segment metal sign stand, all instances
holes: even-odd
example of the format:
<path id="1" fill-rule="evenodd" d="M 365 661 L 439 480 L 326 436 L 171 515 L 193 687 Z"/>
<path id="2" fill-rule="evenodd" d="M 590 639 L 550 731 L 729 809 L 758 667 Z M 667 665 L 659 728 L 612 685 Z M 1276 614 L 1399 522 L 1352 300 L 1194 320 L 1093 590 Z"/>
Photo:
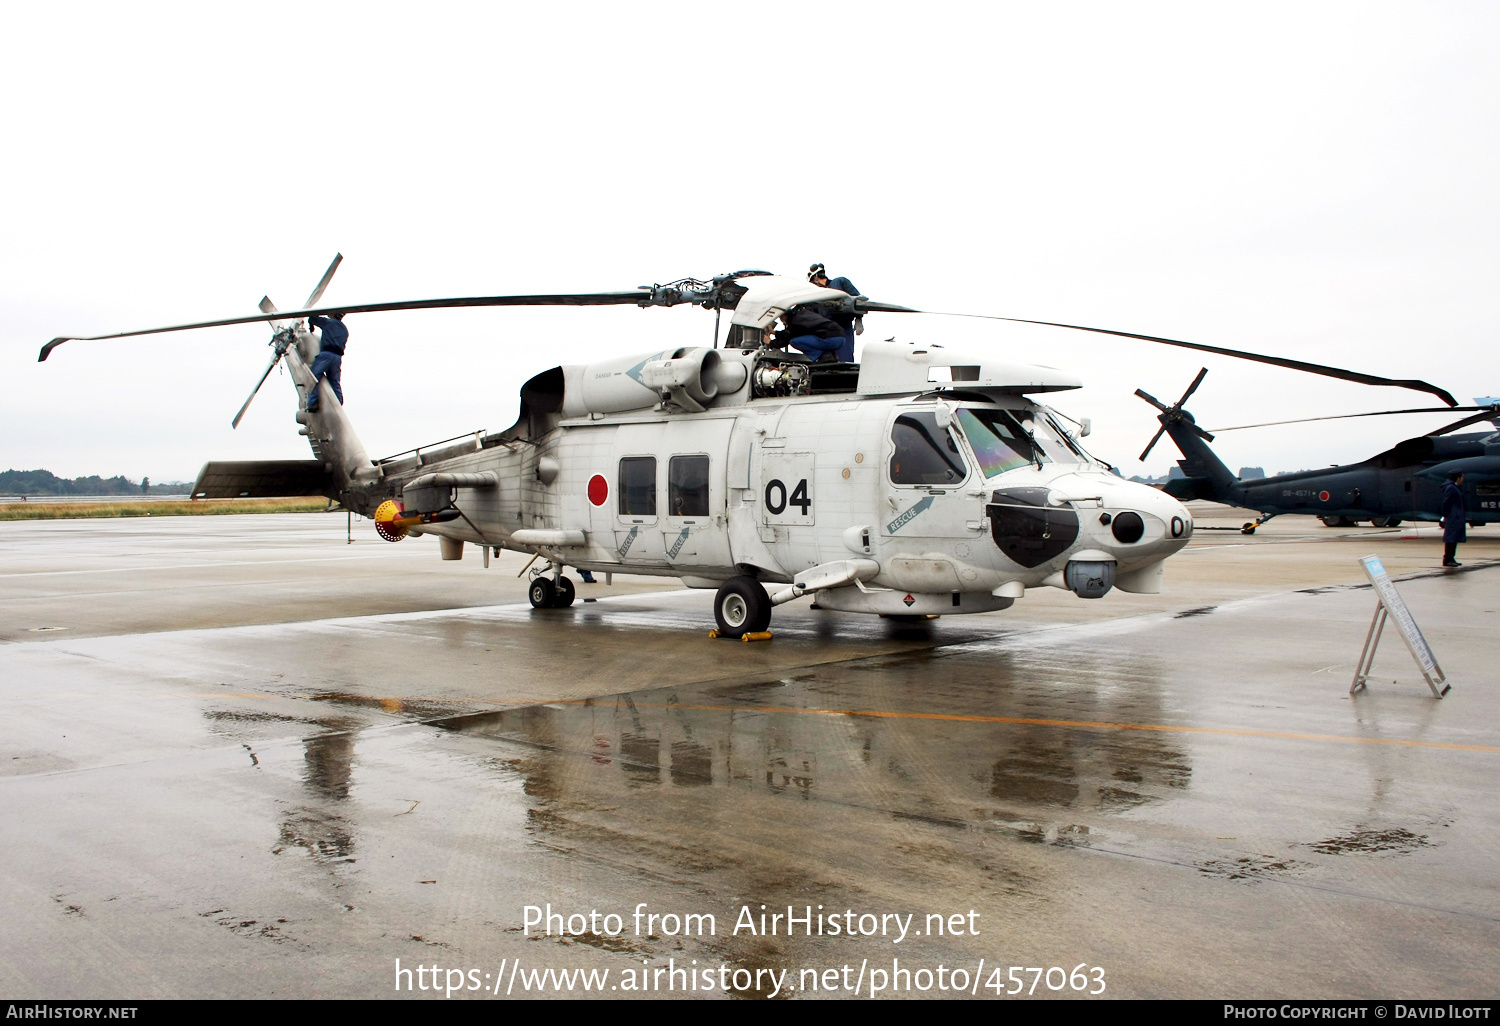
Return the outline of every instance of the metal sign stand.
<path id="1" fill-rule="evenodd" d="M 1378 599 L 1377 608 L 1368 631 L 1349 693 L 1354 694 L 1365 688 L 1372 668 L 1376 650 L 1387 620 L 1394 619 L 1407 646 L 1435 697 L 1441 699 L 1451 689 L 1429 646 L 1378 557 L 1371 555 L 1362 558 L 1361 563 L 1375 590 Z"/>

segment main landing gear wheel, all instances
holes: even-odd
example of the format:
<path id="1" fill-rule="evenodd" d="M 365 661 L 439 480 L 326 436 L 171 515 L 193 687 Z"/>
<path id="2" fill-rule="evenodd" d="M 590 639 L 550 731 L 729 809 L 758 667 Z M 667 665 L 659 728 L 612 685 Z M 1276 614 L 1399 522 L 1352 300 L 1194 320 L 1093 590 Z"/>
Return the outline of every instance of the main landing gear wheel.
<path id="1" fill-rule="evenodd" d="M 570 578 L 563 576 L 556 581 L 554 586 L 556 593 L 553 605 L 554 608 L 566 608 L 573 604 L 576 592 L 575 587 Z"/>
<path id="2" fill-rule="evenodd" d="M 770 621 L 772 609 L 770 598 L 761 584 L 749 576 L 737 576 L 724 583 L 716 594 L 714 608 L 720 636 L 731 638 L 741 638 L 745 634 L 765 631 Z"/>
<path id="3" fill-rule="evenodd" d="M 1371 526 L 1377 528 L 1393 528 L 1399 526 L 1402 522 L 1401 518 L 1397 517 L 1378 517 L 1372 519 Z"/>
<path id="4" fill-rule="evenodd" d="M 528 592 L 529 600 L 534 608 L 553 608 L 556 604 L 557 590 L 552 581 L 545 577 L 538 577 L 531 582 Z"/>

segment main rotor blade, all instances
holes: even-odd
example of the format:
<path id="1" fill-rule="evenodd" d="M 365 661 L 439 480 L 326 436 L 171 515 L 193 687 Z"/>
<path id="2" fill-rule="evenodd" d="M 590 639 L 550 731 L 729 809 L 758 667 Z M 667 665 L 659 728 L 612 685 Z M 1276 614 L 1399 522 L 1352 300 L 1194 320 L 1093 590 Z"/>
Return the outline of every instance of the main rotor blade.
<path id="1" fill-rule="evenodd" d="M 1135 333 L 1056 322 L 1049 322 L 992 315 L 928 311 L 914 311 L 942 316 L 955 316 L 1048 326 L 1140 340 L 1197 350 L 1370 385 L 1401 387 L 1433 394 L 1451 407 L 1457 406 L 1457 400 L 1447 391 L 1424 381 L 1412 379 L 1393 379 L 1302 361 Z"/>
<path id="2" fill-rule="evenodd" d="M 1217 433 L 1228 431 L 1322 421 L 1392 415 L 1435 413 L 1446 413 L 1485 410 L 1493 410 L 1493 407 L 1466 406 L 1418 408 L 1305 418 L 1226 427 L 1213 430 Z M 1500 416 L 1500 411 L 1496 411 L 1496 416 Z"/>
<path id="3" fill-rule="evenodd" d="M 303 305 L 305 309 L 313 307 L 321 298 L 343 258 L 341 253 L 337 253 L 318 284 Z"/>
<path id="4" fill-rule="evenodd" d="M 232 429 L 237 429 L 238 424 L 245 414 L 249 406 L 257 394 L 259 389 L 282 358 L 283 352 L 277 351 L 260 379 L 232 421 Z"/>
<path id="5" fill-rule="evenodd" d="M 65 336 L 52 339 L 40 351 L 39 362 L 45 361 L 53 349 L 67 341 L 96 341 L 282 319 L 299 319 L 319 315 L 478 307 L 651 305 L 654 294 L 650 289 L 626 292 L 466 297 L 349 305 L 243 316 L 95 336 Z"/>
<path id="6" fill-rule="evenodd" d="M 670 285 L 623 292 L 463 297 L 351 305 L 237 317 L 95 336 L 60 336 L 49 341 L 39 352 L 38 362 L 45 361 L 55 347 L 72 340 L 96 341 L 280 319 L 295 319 L 331 313 L 359 313 L 476 307 L 542 306 L 675 305 L 681 303 L 706 301 L 706 294 L 685 292 Z M 929 311 L 859 298 L 858 308 L 867 312 L 925 313 L 1047 326 L 1172 345 L 1365 384 L 1406 388 L 1431 393 L 1453 408 L 1458 402 L 1446 391 L 1424 381 L 1413 379 L 1394 379 L 1302 361 L 1148 335 L 1070 324 L 981 314 Z M 325 275 L 325 282 L 339 262 L 338 256 Z"/>
<path id="7" fill-rule="evenodd" d="M 870 300 L 866 297 L 855 297 L 857 307 L 860 313 L 873 312 L 923 313 L 924 311 L 902 305 Z M 955 314 L 951 316 L 969 316 L 971 315 Z"/>
<path id="8" fill-rule="evenodd" d="M 1440 436 L 1482 421 L 1492 419 L 1498 415 L 1493 408 L 1485 408 L 1485 412 L 1472 415 L 1441 428 L 1427 433 L 1428 437 Z"/>

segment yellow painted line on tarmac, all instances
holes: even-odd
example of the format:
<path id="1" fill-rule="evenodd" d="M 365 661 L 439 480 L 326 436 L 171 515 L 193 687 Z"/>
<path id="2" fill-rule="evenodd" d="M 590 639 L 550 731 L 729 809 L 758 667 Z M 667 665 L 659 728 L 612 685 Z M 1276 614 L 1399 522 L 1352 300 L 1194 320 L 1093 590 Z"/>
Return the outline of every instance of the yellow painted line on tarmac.
<path id="1" fill-rule="evenodd" d="M 1313 741 L 1379 745 L 1500 754 L 1500 746 L 1473 745 L 1417 740 L 1174 725 L 894 711 L 641 702 L 633 701 L 634 707 L 698 711 L 834 716 L 1010 725 L 1048 726 L 1078 729 L 1185 733 L 1283 740 Z M 480 703 L 509 706 L 495 712 L 506 712 L 533 705 L 553 705 L 600 706 L 622 704 L 594 699 L 558 699 L 435 697 L 385 697 L 342 695 L 322 701 L 343 700 L 382 706 L 388 711 L 399 711 L 403 704 Z M 203 693 L 199 697 L 258 699 L 273 698 L 294 700 L 309 697 L 265 694 Z"/>

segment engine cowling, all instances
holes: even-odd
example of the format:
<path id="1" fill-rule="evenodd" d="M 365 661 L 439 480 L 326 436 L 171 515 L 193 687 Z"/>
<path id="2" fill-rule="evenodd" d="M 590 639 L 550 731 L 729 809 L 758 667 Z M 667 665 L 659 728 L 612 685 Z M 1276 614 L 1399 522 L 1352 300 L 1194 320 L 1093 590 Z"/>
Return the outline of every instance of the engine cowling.
<path id="1" fill-rule="evenodd" d="M 735 392 L 743 386 L 748 375 L 747 366 L 735 359 L 726 359 L 719 350 L 691 347 L 685 347 L 649 354 L 614 359 L 583 366 L 566 366 L 562 368 L 565 380 L 562 413 L 565 418 L 648 409 L 666 400 L 688 407 L 706 405 L 720 395 Z"/>

